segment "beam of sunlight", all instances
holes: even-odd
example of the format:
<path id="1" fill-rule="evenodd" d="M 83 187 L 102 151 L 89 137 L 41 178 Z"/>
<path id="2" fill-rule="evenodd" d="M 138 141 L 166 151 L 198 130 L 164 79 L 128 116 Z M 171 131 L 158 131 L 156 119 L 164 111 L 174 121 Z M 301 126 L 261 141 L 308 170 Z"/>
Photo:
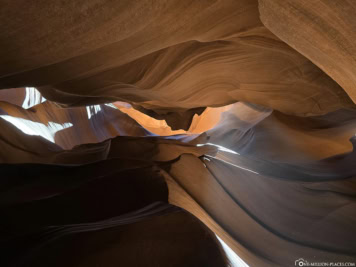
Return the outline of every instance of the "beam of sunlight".
<path id="1" fill-rule="evenodd" d="M 0 117 L 4 119 L 12 124 L 24 133 L 28 135 L 42 136 L 44 138 L 53 143 L 55 143 L 54 138 L 55 134 L 59 131 L 70 127 L 74 125 L 72 123 L 68 123 L 60 124 L 52 122 L 49 122 L 47 126 L 45 124 L 36 122 L 32 122 L 32 121 L 20 118 L 13 117 L 8 115 L 0 115 Z"/>
<path id="2" fill-rule="evenodd" d="M 220 242 L 221 243 L 224 250 L 232 266 L 233 267 L 250 267 L 231 249 L 220 237 L 216 235 L 217 238 Z"/>
<path id="3" fill-rule="evenodd" d="M 38 104 L 45 102 L 46 100 L 41 94 L 35 87 L 26 87 L 26 95 L 24 100 L 22 106 L 24 109 L 28 109 Z"/>
<path id="4" fill-rule="evenodd" d="M 259 174 L 259 173 L 249 169 L 239 166 L 230 162 L 224 160 L 220 158 L 212 157 L 218 160 L 222 161 L 235 167 L 248 171 L 255 174 Z"/>
<path id="5" fill-rule="evenodd" d="M 223 147 L 223 146 L 211 143 L 206 143 L 204 144 L 197 144 L 198 147 L 206 145 L 209 145 L 217 147 L 220 151 L 222 151 L 234 154 L 240 155 L 240 154 L 230 149 Z"/>

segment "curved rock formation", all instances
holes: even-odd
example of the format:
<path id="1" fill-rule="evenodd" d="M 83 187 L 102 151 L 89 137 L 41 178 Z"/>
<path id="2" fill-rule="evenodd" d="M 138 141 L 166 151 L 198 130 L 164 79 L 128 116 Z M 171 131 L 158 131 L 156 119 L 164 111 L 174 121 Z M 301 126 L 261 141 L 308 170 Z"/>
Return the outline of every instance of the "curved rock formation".
<path id="1" fill-rule="evenodd" d="M 216 266 L 295 266 L 299 260 L 312 267 L 322 263 L 356 266 L 356 149 L 356 117 L 354 85 L 356 4 L 349 1 L 262 0 L 112 1 L 107 0 L 51 1 L 0 1 L 0 213 L 2 217 L 0 229 L 1 266 Z"/>
<path id="2" fill-rule="evenodd" d="M 356 7 L 352 1 L 325 1 L 319 0 L 311 2 L 306 0 L 299 1 L 293 0 L 281 1 L 259 0 L 259 8 L 264 25 L 276 35 L 289 45 L 308 58 L 339 84 L 348 94 L 354 102 L 356 101 L 355 84 L 355 76 L 354 71 L 356 60 L 355 54 L 356 48 L 354 41 L 356 37 L 356 22 L 354 18 Z"/>
<path id="3" fill-rule="evenodd" d="M 42 3 L 40 9 L 36 9 L 38 3 L 22 3 L 18 1 L 4 4 L 3 10 L 4 14 L 0 30 L 4 33 L 0 57 L 3 68 L 0 72 L 0 87 L 5 88 L 24 86 L 36 86 L 46 98 L 68 106 L 89 105 L 117 101 L 125 101 L 139 106 L 157 118 L 167 118 L 174 129 L 182 128 L 187 129 L 194 113 L 201 112 L 204 107 L 226 105 L 240 100 L 260 104 L 290 114 L 301 116 L 319 115 L 345 107 L 355 106 L 345 92 L 314 64 L 281 41 L 261 24 L 256 1 L 225 1 L 190 1 L 183 3 L 177 1 L 145 3 L 145 1 L 116 3 L 103 1 L 64 3 L 55 1 Z M 38 19 L 21 27 L 22 21 L 30 20 L 32 10 L 36 10 Z M 15 15 L 22 20 L 12 20 L 12 10 L 23 10 Z M 213 16 L 215 23 L 212 27 L 209 22 Z M 20 9 L 20 5 L 26 5 L 28 9 Z"/>

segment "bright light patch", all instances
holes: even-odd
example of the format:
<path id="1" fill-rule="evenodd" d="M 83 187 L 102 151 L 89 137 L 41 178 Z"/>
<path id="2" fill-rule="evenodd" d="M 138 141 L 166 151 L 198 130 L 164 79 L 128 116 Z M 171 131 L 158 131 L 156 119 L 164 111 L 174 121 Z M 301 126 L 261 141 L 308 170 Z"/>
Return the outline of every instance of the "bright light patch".
<path id="1" fill-rule="evenodd" d="M 14 117 L 6 115 L 0 115 L 0 117 L 11 123 L 24 133 L 30 135 L 41 136 L 49 141 L 53 143 L 55 143 L 54 138 L 55 134 L 59 131 L 70 127 L 74 125 L 72 123 L 68 123 L 60 124 L 52 122 L 49 122 L 47 126 L 41 123 L 33 122 L 29 120 Z"/>
<path id="2" fill-rule="evenodd" d="M 217 238 L 220 242 L 221 243 L 224 250 L 232 266 L 233 267 L 249 267 L 232 249 L 221 239 L 216 235 Z"/>
<path id="3" fill-rule="evenodd" d="M 220 151 L 222 151 L 234 154 L 240 155 L 240 154 L 234 151 L 219 145 L 210 143 L 205 143 L 207 144 L 197 144 L 198 147 L 206 145 L 209 145 L 217 147 Z"/>
<path id="4" fill-rule="evenodd" d="M 116 106 L 111 103 L 108 103 L 104 105 L 106 105 L 106 106 L 116 109 L 118 109 Z"/>
<path id="5" fill-rule="evenodd" d="M 45 102 L 46 100 L 36 88 L 32 87 L 26 87 L 26 95 L 24 101 L 22 105 L 23 108 L 26 109 L 30 108 L 38 104 Z"/>
<path id="6" fill-rule="evenodd" d="M 101 109 L 100 105 L 94 105 L 92 106 L 86 106 L 86 107 L 88 118 L 89 119 L 94 115 L 101 111 Z"/>

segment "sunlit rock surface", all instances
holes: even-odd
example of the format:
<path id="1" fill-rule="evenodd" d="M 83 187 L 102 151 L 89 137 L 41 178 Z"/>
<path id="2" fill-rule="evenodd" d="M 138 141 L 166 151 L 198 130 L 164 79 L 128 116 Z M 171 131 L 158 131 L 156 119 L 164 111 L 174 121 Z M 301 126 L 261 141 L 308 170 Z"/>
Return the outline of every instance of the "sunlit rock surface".
<path id="1" fill-rule="evenodd" d="M 355 41 L 356 4 L 351 1 L 318 0 L 314 1 L 285 0 L 123 1 L 92 0 L 68 1 L 0 1 L 0 172 L 0 246 L 2 253 L 0 266 L 203 266 L 295 266 L 295 261 L 301 258 L 310 263 L 343 263 L 356 267 L 356 125 L 354 61 L 356 57 Z"/>

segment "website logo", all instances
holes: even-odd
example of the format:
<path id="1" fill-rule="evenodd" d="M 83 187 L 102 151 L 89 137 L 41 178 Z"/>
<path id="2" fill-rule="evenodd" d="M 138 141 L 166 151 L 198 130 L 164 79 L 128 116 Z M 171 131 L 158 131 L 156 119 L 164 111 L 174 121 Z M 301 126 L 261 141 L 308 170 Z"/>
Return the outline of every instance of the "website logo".
<path id="1" fill-rule="evenodd" d="M 299 259 L 295 261 L 295 266 L 301 266 L 299 267 L 303 266 L 307 266 L 307 261 L 302 258 Z"/>

